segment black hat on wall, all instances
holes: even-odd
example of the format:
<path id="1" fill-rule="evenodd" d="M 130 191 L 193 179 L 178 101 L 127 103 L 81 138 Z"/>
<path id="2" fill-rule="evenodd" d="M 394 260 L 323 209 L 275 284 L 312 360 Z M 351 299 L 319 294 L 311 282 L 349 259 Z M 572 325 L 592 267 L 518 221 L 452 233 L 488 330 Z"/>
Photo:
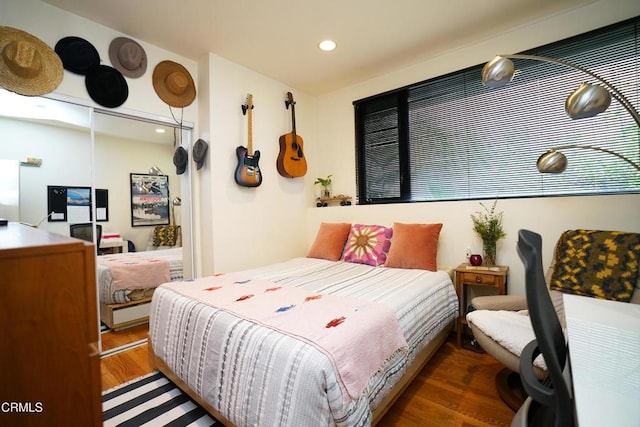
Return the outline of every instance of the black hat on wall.
<path id="1" fill-rule="evenodd" d="M 110 108 L 114 108 L 120 106 L 127 100 L 129 91 L 127 83 L 125 79 L 119 71 L 112 67 L 104 65 L 97 65 L 88 70 L 85 79 L 85 85 L 88 93 L 95 102 L 103 106 Z"/>
<path id="2" fill-rule="evenodd" d="M 174 153 L 173 162 L 176 167 L 176 174 L 180 175 L 185 172 L 188 161 L 188 154 L 186 150 L 181 146 L 179 146 Z"/>
<path id="3" fill-rule="evenodd" d="M 91 68 L 100 64 L 100 59 L 99 54 L 95 47 L 89 42 L 82 38 L 74 36 L 69 36 L 61 39 L 57 42 L 54 49 L 62 61 L 64 69 L 79 75 L 86 75 Z"/>

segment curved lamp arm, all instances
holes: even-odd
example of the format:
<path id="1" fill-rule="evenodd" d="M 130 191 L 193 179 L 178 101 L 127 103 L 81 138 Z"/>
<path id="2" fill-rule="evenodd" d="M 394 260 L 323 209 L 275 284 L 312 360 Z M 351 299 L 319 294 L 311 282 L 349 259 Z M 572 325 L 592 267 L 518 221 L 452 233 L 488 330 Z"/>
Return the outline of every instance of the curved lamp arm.
<path id="1" fill-rule="evenodd" d="M 482 71 L 482 79 L 484 84 L 489 87 L 501 87 L 509 83 L 513 77 L 515 70 L 513 64 L 509 59 L 526 59 L 552 63 L 563 65 L 580 71 L 592 77 L 601 83 L 611 96 L 617 100 L 633 118 L 639 128 L 640 126 L 640 115 L 635 109 L 628 99 L 617 89 L 603 78 L 585 68 L 565 61 L 552 58 L 534 55 L 518 54 L 512 54 L 510 55 L 498 55 L 491 61 L 486 64 Z M 600 112 L 598 110 L 594 115 Z"/>
<path id="2" fill-rule="evenodd" d="M 561 173 L 566 169 L 567 161 L 565 155 L 556 150 L 571 149 L 589 149 L 604 152 L 615 156 L 623 160 L 628 163 L 640 172 L 640 166 L 625 156 L 614 151 L 595 146 L 585 145 L 565 145 L 551 148 L 545 153 L 538 158 L 537 165 L 539 172 L 544 173 Z"/>
<path id="3" fill-rule="evenodd" d="M 611 97 L 617 100 L 632 117 L 640 129 L 640 115 L 627 98 L 611 84 L 601 77 L 585 68 L 565 61 L 542 56 L 521 54 L 513 54 L 511 55 L 498 55 L 484 66 L 482 72 L 482 81 L 485 86 L 495 88 L 504 86 L 512 80 L 515 73 L 515 67 L 511 59 L 526 59 L 552 63 L 563 65 L 582 72 L 596 79 L 601 85 L 592 85 L 588 83 L 584 83 L 568 97 L 565 103 L 565 109 L 570 117 L 576 119 L 594 116 L 606 110 L 610 104 Z M 566 169 L 567 161 L 565 156 L 557 150 L 578 148 L 596 150 L 616 156 L 640 171 L 640 165 L 621 154 L 611 150 L 589 145 L 567 145 L 552 148 L 538 158 L 537 165 L 539 171 L 545 173 L 561 173 Z"/>

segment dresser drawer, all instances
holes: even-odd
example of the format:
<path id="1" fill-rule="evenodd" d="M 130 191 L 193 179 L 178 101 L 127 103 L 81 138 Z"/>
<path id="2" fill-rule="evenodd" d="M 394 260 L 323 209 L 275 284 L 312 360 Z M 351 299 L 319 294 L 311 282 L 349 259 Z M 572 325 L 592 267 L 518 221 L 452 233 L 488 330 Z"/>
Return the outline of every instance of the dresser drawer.
<path id="1" fill-rule="evenodd" d="M 470 272 L 462 273 L 462 281 L 465 283 L 475 284 L 487 286 L 496 286 L 497 282 L 496 280 L 496 276 L 488 274 L 481 274 Z"/>

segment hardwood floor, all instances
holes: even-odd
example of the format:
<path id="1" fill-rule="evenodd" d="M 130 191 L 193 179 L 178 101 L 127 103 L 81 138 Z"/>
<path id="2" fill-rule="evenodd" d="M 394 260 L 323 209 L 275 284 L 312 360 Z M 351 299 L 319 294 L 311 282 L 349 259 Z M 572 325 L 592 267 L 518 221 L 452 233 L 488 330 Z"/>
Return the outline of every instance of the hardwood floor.
<path id="1" fill-rule="evenodd" d="M 495 386 L 495 375 L 504 367 L 486 353 L 480 354 L 469 350 L 457 348 L 454 335 L 441 347 L 382 419 L 378 426 L 383 427 L 440 426 L 509 426 L 515 414 L 498 396 Z"/>
<path id="2" fill-rule="evenodd" d="M 141 346 L 129 349 L 125 351 L 108 356 L 101 359 L 102 389 L 104 391 L 122 384 L 149 373 L 154 370 L 150 363 L 148 357 L 147 344 Z"/>
<path id="3" fill-rule="evenodd" d="M 494 382 L 495 376 L 503 367 L 490 356 L 463 349 L 457 349 L 454 334 L 437 352 L 379 423 L 379 427 L 448 426 L 509 426 L 514 413 L 497 395 Z M 132 349 L 103 358 L 101 362 L 102 376 L 102 389 L 106 390 L 151 372 L 152 368 L 148 360 L 147 346 L 143 345 Z"/>
<path id="4" fill-rule="evenodd" d="M 108 331 L 101 334 L 102 348 L 103 351 L 107 351 L 122 346 L 127 345 L 146 338 L 148 334 L 148 323 L 136 326 L 135 326 L 118 331 Z"/>

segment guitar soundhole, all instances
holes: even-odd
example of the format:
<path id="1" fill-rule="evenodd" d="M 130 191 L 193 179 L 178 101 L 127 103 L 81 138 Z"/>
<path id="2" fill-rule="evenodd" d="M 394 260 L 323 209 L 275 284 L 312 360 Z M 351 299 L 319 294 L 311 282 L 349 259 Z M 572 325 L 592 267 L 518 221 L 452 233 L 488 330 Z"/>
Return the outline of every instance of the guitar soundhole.
<path id="1" fill-rule="evenodd" d="M 302 149 L 298 143 L 296 142 L 292 142 L 292 150 L 296 152 L 297 152 L 298 159 L 303 157 L 303 154 Z"/>

